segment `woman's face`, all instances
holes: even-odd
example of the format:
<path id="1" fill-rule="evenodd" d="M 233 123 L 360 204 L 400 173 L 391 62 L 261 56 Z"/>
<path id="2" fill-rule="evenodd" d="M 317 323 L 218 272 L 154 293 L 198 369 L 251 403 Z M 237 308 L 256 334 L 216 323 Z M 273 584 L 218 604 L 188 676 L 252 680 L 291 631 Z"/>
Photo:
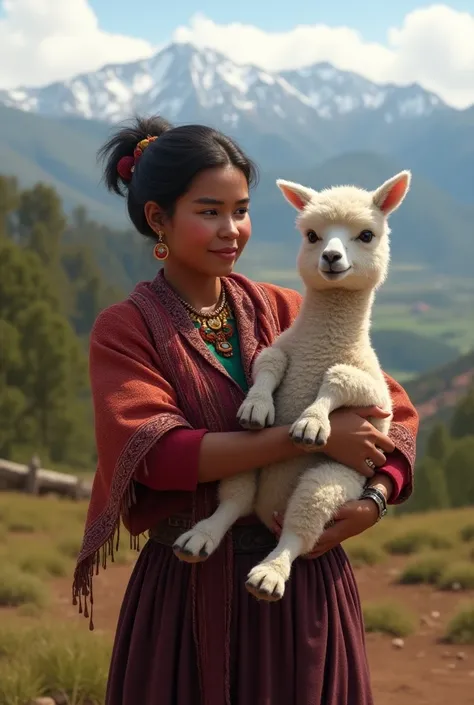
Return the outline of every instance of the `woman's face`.
<path id="1" fill-rule="evenodd" d="M 225 276 L 231 273 L 236 262 L 251 235 L 251 223 L 248 210 L 249 204 L 249 192 L 246 178 L 240 170 L 232 166 L 204 170 L 196 177 L 187 193 L 178 200 L 172 217 L 163 219 L 164 240 L 170 251 L 165 267 L 169 264 L 174 268 L 179 267 L 202 275 L 216 277 Z"/>

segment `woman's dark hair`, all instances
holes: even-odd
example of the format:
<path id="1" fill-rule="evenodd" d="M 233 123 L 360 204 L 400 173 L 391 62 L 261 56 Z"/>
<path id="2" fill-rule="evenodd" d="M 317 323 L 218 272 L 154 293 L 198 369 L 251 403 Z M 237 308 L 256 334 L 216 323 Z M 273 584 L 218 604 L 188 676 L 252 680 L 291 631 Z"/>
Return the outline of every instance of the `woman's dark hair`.
<path id="1" fill-rule="evenodd" d="M 157 116 L 149 118 L 135 118 L 131 126 L 122 127 L 99 151 L 99 158 L 105 162 L 104 177 L 108 189 L 127 198 L 128 213 L 137 230 L 144 235 L 156 239 L 156 234 L 149 226 L 144 211 L 145 204 L 149 201 L 155 201 L 168 216 L 172 216 L 177 199 L 186 193 L 197 174 L 205 169 L 232 165 L 241 170 L 250 186 L 256 181 L 257 175 L 256 167 L 232 139 L 213 128 L 194 124 L 174 127 L 163 118 Z M 138 142 L 150 136 L 159 137 L 144 150 L 129 180 L 119 174 L 118 163 L 124 157 L 132 157 Z"/>

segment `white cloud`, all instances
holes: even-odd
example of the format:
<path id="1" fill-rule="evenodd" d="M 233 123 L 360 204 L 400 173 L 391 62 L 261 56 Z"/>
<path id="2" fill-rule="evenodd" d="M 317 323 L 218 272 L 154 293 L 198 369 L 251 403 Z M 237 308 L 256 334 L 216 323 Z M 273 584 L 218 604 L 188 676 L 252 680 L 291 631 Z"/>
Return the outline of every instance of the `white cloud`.
<path id="1" fill-rule="evenodd" d="M 474 103 L 474 15 L 439 4 L 408 13 L 401 27 L 389 29 L 385 44 L 366 41 L 362 34 L 349 27 L 330 27 L 323 25 L 301 25 L 283 33 L 267 32 L 255 27 L 238 23 L 219 25 L 200 14 L 194 16 L 188 27 L 179 27 L 174 34 L 174 40 L 192 42 L 195 46 L 215 48 L 237 62 L 254 64 L 268 70 L 296 68 L 319 61 L 327 61 L 342 69 L 352 70 L 376 82 L 394 82 L 400 84 L 416 82 L 436 93 L 451 105 L 462 108 Z"/>
<path id="2" fill-rule="evenodd" d="M 268 70 L 296 68 L 319 61 L 327 61 L 342 69 L 352 70 L 376 82 L 393 82 L 401 84 L 416 82 L 439 95 L 452 106 L 465 107 L 474 103 L 474 14 L 457 11 L 450 7 L 438 4 L 408 13 L 401 27 L 389 29 L 385 43 L 368 42 L 360 32 L 346 26 L 300 25 L 282 33 L 268 32 L 253 26 L 236 23 L 220 25 L 200 14 L 193 17 L 187 27 L 179 27 L 174 33 L 173 40 L 191 42 L 197 46 L 214 48 L 239 63 L 252 63 Z M 87 0 L 3 0 L 4 18 L 0 19 L 0 87 L 7 88 L 22 85 L 41 85 L 68 78 L 78 73 L 96 70 L 108 63 L 124 63 L 152 55 L 158 49 L 145 40 L 102 30 Z"/>
<path id="3" fill-rule="evenodd" d="M 41 85 L 68 78 L 78 73 L 95 70 L 108 63 L 123 63 L 151 55 L 155 50 L 150 43 L 142 39 L 110 33 L 99 28 L 96 15 L 86 0 L 3 0 L 4 18 L 0 19 L 0 87 L 7 88 L 23 85 Z"/>

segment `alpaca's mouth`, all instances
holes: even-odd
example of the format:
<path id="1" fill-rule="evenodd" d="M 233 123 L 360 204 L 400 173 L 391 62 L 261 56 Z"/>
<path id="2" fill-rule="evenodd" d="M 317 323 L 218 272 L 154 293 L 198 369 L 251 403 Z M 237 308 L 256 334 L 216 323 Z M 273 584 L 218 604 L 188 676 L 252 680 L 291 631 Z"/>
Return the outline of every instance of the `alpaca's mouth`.
<path id="1" fill-rule="evenodd" d="M 328 270 L 321 270 L 322 275 L 326 278 L 330 280 L 334 280 L 344 275 L 352 269 L 352 267 L 350 266 L 344 270 L 336 270 L 332 269 Z"/>

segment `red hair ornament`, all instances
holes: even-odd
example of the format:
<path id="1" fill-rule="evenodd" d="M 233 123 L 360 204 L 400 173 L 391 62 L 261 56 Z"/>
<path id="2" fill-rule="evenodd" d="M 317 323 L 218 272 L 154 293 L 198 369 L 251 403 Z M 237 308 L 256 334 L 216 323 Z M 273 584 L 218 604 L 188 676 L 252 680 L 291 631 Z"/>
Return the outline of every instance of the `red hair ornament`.
<path id="1" fill-rule="evenodd" d="M 125 156 L 120 159 L 117 165 L 117 170 L 119 174 L 124 181 L 130 181 L 133 175 L 134 169 L 144 151 L 149 145 L 152 142 L 156 141 L 159 138 L 156 136 L 149 136 L 139 142 L 134 150 L 133 156 Z"/>

